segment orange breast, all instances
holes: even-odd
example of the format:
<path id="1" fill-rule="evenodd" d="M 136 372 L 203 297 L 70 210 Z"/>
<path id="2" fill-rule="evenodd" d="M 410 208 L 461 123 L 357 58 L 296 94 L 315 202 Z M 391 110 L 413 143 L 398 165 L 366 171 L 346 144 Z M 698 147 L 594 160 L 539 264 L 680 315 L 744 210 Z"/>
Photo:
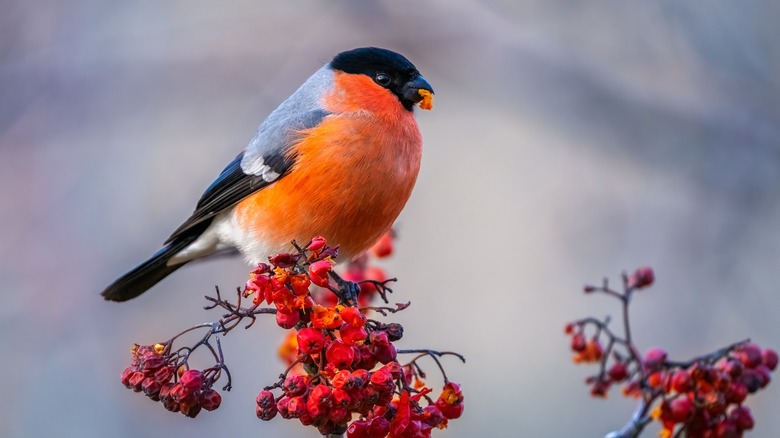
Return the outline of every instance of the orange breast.
<path id="1" fill-rule="evenodd" d="M 269 246 L 280 247 L 295 239 L 302 244 L 315 235 L 323 235 L 332 243 L 341 245 L 342 255 L 352 257 L 362 253 L 390 228 L 409 198 L 419 170 L 422 143 L 420 133 L 412 113 L 404 109 L 393 94 L 375 84 L 366 76 L 337 73 L 335 90 L 322 102 L 331 114 L 320 125 L 305 132 L 303 138 L 292 150 L 297 155 L 296 163 L 288 175 L 240 202 L 234 211 L 238 225 Z"/>

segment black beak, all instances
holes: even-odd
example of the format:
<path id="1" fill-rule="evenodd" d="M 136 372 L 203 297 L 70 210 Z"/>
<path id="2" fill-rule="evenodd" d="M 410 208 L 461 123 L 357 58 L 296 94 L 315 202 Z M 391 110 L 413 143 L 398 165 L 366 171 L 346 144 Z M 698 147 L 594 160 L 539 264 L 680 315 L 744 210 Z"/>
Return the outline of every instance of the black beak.
<path id="1" fill-rule="evenodd" d="M 420 95 L 419 90 L 426 90 L 434 93 L 432 87 L 423 76 L 418 74 L 406 83 L 404 85 L 402 89 L 404 99 L 411 102 L 416 103 L 420 102 L 424 97 Z"/>

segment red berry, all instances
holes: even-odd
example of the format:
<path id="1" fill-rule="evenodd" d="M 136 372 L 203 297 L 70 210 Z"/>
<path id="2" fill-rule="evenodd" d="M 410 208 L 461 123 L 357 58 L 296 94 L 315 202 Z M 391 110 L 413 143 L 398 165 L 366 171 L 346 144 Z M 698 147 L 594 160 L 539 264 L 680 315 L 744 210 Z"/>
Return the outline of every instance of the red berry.
<path id="1" fill-rule="evenodd" d="M 585 350 L 586 346 L 586 341 L 585 336 L 581 333 L 577 333 L 572 336 L 571 343 L 571 349 L 576 352 L 581 352 Z"/>
<path id="2" fill-rule="evenodd" d="M 402 366 L 396 361 L 390 361 L 381 368 L 390 372 L 394 379 L 399 379 L 403 377 L 404 371 Z"/>
<path id="3" fill-rule="evenodd" d="M 395 346 L 391 343 L 386 346 L 372 345 L 370 351 L 379 362 L 383 364 L 386 364 L 396 360 L 397 354 L 397 350 Z"/>
<path id="4" fill-rule="evenodd" d="M 340 313 L 334 308 L 330 308 L 319 305 L 315 305 L 309 315 L 313 327 L 321 329 L 335 329 L 341 327 L 342 321 Z"/>
<path id="5" fill-rule="evenodd" d="M 162 384 L 159 394 L 160 399 L 163 400 L 166 398 L 170 397 L 170 395 L 171 389 L 176 385 L 172 383 L 167 383 L 163 385 Z"/>
<path id="6" fill-rule="evenodd" d="M 317 252 L 321 250 L 326 244 L 327 242 L 325 238 L 321 236 L 317 236 L 313 238 L 311 242 L 306 248 L 308 251 Z"/>
<path id="7" fill-rule="evenodd" d="M 146 377 L 143 373 L 139 371 L 135 371 L 129 378 L 128 382 L 131 388 L 136 392 L 140 392 L 142 389 L 142 384 Z"/>
<path id="8" fill-rule="evenodd" d="M 671 378 L 671 386 L 673 390 L 679 393 L 685 393 L 693 389 L 693 382 L 691 378 L 690 374 L 686 369 L 682 369 L 674 372 Z"/>
<path id="9" fill-rule="evenodd" d="M 590 393 L 592 397 L 597 397 L 606 398 L 608 391 L 610 387 L 610 382 L 603 380 L 596 380 L 591 388 Z"/>
<path id="10" fill-rule="evenodd" d="M 306 296 L 309 292 L 309 288 L 311 284 L 311 281 L 307 275 L 303 274 L 299 274 L 297 275 L 292 275 L 288 277 L 289 283 L 294 292 L 298 296 Z"/>
<path id="11" fill-rule="evenodd" d="M 346 407 L 350 405 L 351 399 L 348 392 L 341 388 L 334 388 L 332 391 L 332 405 L 335 407 Z"/>
<path id="12" fill-rule="evenodd" d="M 762 377 L 754 370 L 749 369 L 744 371 L 740 378 L 740 383 L 744 384 L 750 394 L 754 393 L 760 389 L 763 382 Z"/>
<path id="13" fill-rule="evenodd" d="M 130 388 L 134 386 L 129 383 L 132 376 L 135 372 L 135 367 L 128 367 L 123 370 L 123 371 L 121 375 L 121 383 L 128 388 Z"/>
<path id="14" fill-rule="evenodd" d="M 377 416 L 372 419 L 369 424 L 368 428 L 369 436 L 372 437 L 386 437 L 390 430 L 390 421 L 382 416 Z"/>
<path id="15" fill-rule="evenodd" d="M 291 418 L 298 418 L 306 412 L 306 403 L 305 399 L 301 396 L 294 397 L 290 397 L 287 405 L 288 413 Z"/>
<path id="16" fill-rule="evenodd" d="M 202 388 L 203 382 L 203 373 L 200 371 L 191 369 L 184 372 L 180 378 L 179 383 L 189 391 L 196 391 Z"/>
<path id="17" fill-rule="evenodd" d="M 202 411 L 202 406 L 196 402 L 192 404 L 187 404 L 180 401 L 179 408 L 181 413 L 190 418 L 194 418 Z"/>
<path id="18" fill-rule="evenodd" d="M 347 408 L 353 411 L 360 411 L 361 406 L 364 399 L 362 389 L 354 387 L 347 391 L 350 398 L 350 401 Z"/>
<path id="19" fill-rule="evenodd" d="M 332 391 L 330 387 L 323 384 L 319 384 L 312 389 L 309 394 L 308 398 L 310 402 L 320 405 L 329 406 L 332 396 Z"/>
<path id="20" fill-rule="evenodd" d="M 388 257 L 392 254 L 393 250 L 393 243 L 392 230 L 391 232 L 386 233 L 371 247 L 371 251 L 375 257 L 380 258 Z"/>
<path id="21" fill-rule="evenodd" d="M 600 361 L 603 357 L 603 347 L 600 342 L 595 336 L 585 343 L 585 348 L 581 351 L 574 355 L 573 359 L 575 363 L 587 362 L 596 362 Z"/>
<path id="22" fill-rule="evenodd" d="M 730 412 L 729 418 L 735 423 L 737 427 L 740 431 L 749 430 L 754 427 L 754 420 L 750 409 L 746 406 L 739 406 L 734 409 Z"/>
<path id="23" fill-rule="evenodd" d="M 759 376 L 760 380 L 760 387 L 763 388 L 769 384 L 771 380 L 771 372 L 767 366 L 761 364 L 754 369 L 755 373 Z"/>
<path id="24" fill-rule="evenodd" d="M 715 429 L 714 438 L 739 438 L 742 434 L 738 430 L 736 425 L 733 421 L 727 420 L 723 420 L 716 425 Z"/>
<path id="25" fill-rule="evenodd" d="M 371 384 L 381 393 L 392 392 L 394 388 L 394 380 L 392 375 L 387 369 L 382 368 L 371 374 L 370 380 Z"/>
<path id="26" fill-rule="evenodd" d="M 361 398 L 363 403 L 363 407 L 365 407 L 369 410 L 377 403 L 381 395 L 375 385 L 366 385 L 361 391 L 359 398 Z M 349 394 L 352 396 L 354 394 Z"/>
<path id="27" fill-rule="evenodd" d="M 283 395 L 277 402 L 277 410 L 280 416 L 285 419 L 289 419 L 293 417 L 291 417 L 289 412 L 288 405 L 290 398 Z"/>
<path id="28" fill-rule="evenodd" d="M 316 422 L 314 418 L 310 416 L 308 412 L 304 410 L 304 411 L 298 418 L 302 425 L 307 426 L 312 425 Z"/>
<path id="29" fill-rule="evenodd" d="M 703 401 L 704 408 L 714 417 L 717 417 L 721 415 L 725 412 L 727 406 L 725 398 L 723 394 L 719 392 L 710 392 L 705 394 Z"/>
<path id="30" fill-rule="evenodd" d="M 276 404 L 274 394 L 269 390 L 261 390 L 258 394 L 256 398 L 256 402 L 257 406 L 266 409 L 271 407 L 271 406 Z"/>
<path id="31" fill-rule="evenodd" d="M 385 325 L 384 329 L 385 333 L 387 333 L 389 341 L 394 342 L 400 340 L 403 336 L 403 325 L 396 323 L 390 323 Z"/>
<path id="32" fill-rule="evenodd" d="M 296 265 L 299 258 L 299 256 L 294 254 L 286 253 L 281 253 L 268 259 L 271 264 L 277 267 L 284 268 L 288 268 L 292 267 Z"/>
<path id="33" fill-rule="evenodd" d="M 733 382 L 724 392 L 725 401 L 728 403 L 738 404 L 744 401 L 748 393 L 748 389 L 746 385 L 742 383 L 737 382 Z"/>
<path id="34" fill-rule="evenodd" d="M 169 382 L 173 376 L 174 372 L 175 372 L 175 368 L 171 366 L 164 366 L 157 370 L 153 376 L 156 381 L 162 385 Z"/>
<path id="35" fill-rule="evenodd" d="M 352 413 L 346 408 L 344 407 L 332 407 L 328 413 L 328 420 L 336 424 L 344 424 L 351 420 Z"/>
<path id="36" fill-rule="evenodd" d="M 147 377 L 142 383 L 142 389 L 146 395 L 154 400 L 159 400 L 158 396 L 162 385 L 153 378 Z"/>
<path id="37" fill-rule="evenodd" d="M 614 363 L 608 372 L 608 376 L 612 381 L 619 382 L 627 378 L 628 374 L 627 368 L 623 362 L 618 361 Z"/>
<path id="38" fill-rule="evenodd" d="M 649 387 L 654 388 L 661 388 L 665 380 L 666 374 L 662 371 L 657 371 L 652 373 L 647 377 L 646 382 Z"/>
<path id="39" fill-rule="evenodd" d="M 762 353 L 762 361 L 765 366 L 771 371 L 775 370 L 778 364 L 778 353 L 771 349 L 764 349 Z"/>
<path id="40" fill-rule="evenodd" d="M 174 400 L 180 403 L 185 402 L 189 404 L 194 404 L 197 400 L 193 392 L 189 390 L 179 382 L 172 387 L 170 391 L 169 396 Z"/>
<path id="41" fill-rule="evenodd" d="M 744 370 L 744 366 L 741 361 L 732 358 L 728 358 L 722 366 L 723 371 L 727 373 L 733 380 L 740 377 Z"/>
<path id="42" fill-rule="evenodd" d="M 762 350 L 756 344 L 750 343 L 741 346 L 738 348 L 735 355 L 746 367 L 750 368 L 754 368 L 760 364 L 761 364 L 763 359 L 762 354 Z"/>
<path id="43" fill-rule="evenodd" d="M 345 323 L 340 327 L 339 333 L 343 342 L 348 345 L 354 345 L 361 342 L 365 341 L 368 335 L 367 331 L 362 327 L 358 327 L 350 325 Z"/>
<path id="44" fill-rule="evenodd" d="M 271 270 L 269 265 L 265 263 L 259 263 L 256 268 L 251 271 L 250 274 L 251 275 L 255 276 L 259 276 L 268 272 Z"/>
<path id="45" fill-rule="evenodd" d="M 460 386 L 457 383 L 451 382 L 446 383 L 442 392 L 435 403 L 446 419 L 454 419 L 459 418 L 462 414 L 464 409 L 463 396 Z"/>
<path id="46" fill-rule="evenodd" d="M 279 412 L 275 404 L 273 408 L 265 409 L 258 406 L 256 408 L 256 414 L 257 418 L 263 421 L 269 421 L 273 419 L 277 414 Z"/>
<path id="47" fill-rule="evenodd" d="M 347 431 L 347 438 L 371 438 L 376 435 L 369 435 L 369 422 L 365 420 L 355 420 L 348 426 Z"/>
<path id="48" fill-rule="evenodd" d="M 683 396 L 678 397 L 669 402 L 670 419 L 676 423 L 686 422 L 689 419 L 693 412 L 694 408 L 694 404 L 687 396 L 683 395 Z"/>
<path id="49" fill-rule="evenodd" d="M 150 353 L 143 356 L 143 371 L 149 376 L 154 374 L 158 369 L 164 365 L 165 361 L 164 356 L 154 353 Z"/>
<path id="50" fill-rule="evenodd" d="M 650 348 L 646 353 L 643 360 L 643 364 L 645 368 L 652 370 L 659 368 L 662 366 L 667 357 L 667 352 L 660 348 Z"/>
<path id="51" fill-rule="evenodd" d="M 335 374 L 333 378 L 331 378 L 331 383 L 334 388 L 350 389 L 355 383 L 355 378 L 352 373 L 348 370 L 341 370 Z"/>
<path id="52" fill-rule="evenodd" d="M 329 280 L 328 278 L 328 274 L 332 269 L 332 264 L 327 260 L 320 260 L 313 263 L 309 266 L 309 275 L 312 282 L 319 286 L 323 287 L 327 286 Z"/>
<path id="53" fill-rule="evenodd" d="M 354 361 L 355 355 L 352 347 L 339 340 L 331 342 L 326 351 L 326 357 L 327 361 L 339 369 L 346 369 L 350 367 Z"/>
<path id="54" fill-rule="evenodd" d="M 442 413 L 436 405 L 430 405 L 424 408 L 422 416 L 422 421 L 432 427 L 437 427 L 441 424 L 444 419 L 444 417 Z"/>
<path id="55" fill-rule="evenodd" d="M 283 383 L 282 388 L 285 394 L 290 397 L 299 396 L 304 394 L 307 388 L 306 384 L 306 380 L 303 376 L 297 375 L 288 375 L 288 376 Z M 260 403 L 260 396 L 258 396 L 258 403 Z M 271 391 L 266 391 L 269 393 Z"/>
<path id="56" fill-rule="evenodd" d="M 306 411 L 315 422 L 327 416 L 331 408 L 332 391 L 328 386 L 321 384 L 313 388 L 306 402 Z"/>
<path id="57" fill-rule="evenodd" d="M 284 329 L 290 329 L 294 327 L 300 320 L 300 312 L 296 311 L 288 312 L 278 309 L 276 315 L 276 322 L 278 326 Z"/>
<path id="58" fill-rule="evenodd" d="M 199 403 L 202 407 L 208 411 L 212 411 L 218 408 L 221 404 L 222 399 L 220 394 L 216 391 L 212 389 L 206 389 L 201 392 L 199 399 Z"/>
<path id="59" fill-rule="evenodd" d="M 628 282 L 628 286 L 634 288 L 641 289 L 648 286 L 652 285 L 654 281 L 655 277 L 653 269 L 651 267 L 645 266 L 637 269 L 634 273 L 629 276 Z"/>
<path id="60" fill-rule="evenodd" d="M 299 351 L 304 354 L 312 354 L 321 352 L 325 345 L 325 337 L 322 330 L 308 327 L 298 331 L 297 338 Z"/>
<path id="61" fill-rule="evenodd" d="M 412 420 L 408 424 L 401 434 L 398 435 L 405 438 L 408 437 L 412 438 L 416 438 L 420 437 L 422 426 L 420 421 Z M 391 432 L 392 430 L 392 422 L 391 424 Z"/>
<path id="62" fill-rule="evenodd" d="M 370 333 L 369 340 L 370 344 L 377 346 L 388 346 L 390 342 L 387 333 L 383 331 L 374 331 Z"/>
<path id="63" fill-rule="evenodd" d="M 341 316 L 343 321 L 351 326 L 356 327 L 364 327 L 366 320 L 366 318 L 358 308 L 354 307 L 346 307 L 340 311 Z"/>
<path id="64" fill-rule="evenodd" d="M 170 393 L 170 388 L 174 386 L 174 384 L 171 383 L 164 385 L 160 392 L 160 398 L 162 402 L 165 409 L 172 412 L 179 412 L 179 403 L 175 400 L 169 395 L 164 396 L 162 395 L 164 392 L 168 394 Z"/>
<path id="65" fill-rule="evenodd" d="M 366 368 L 360 368 L 362 369 L 357 369 L 352 372 L 352 375 L 355 380 L 353 387 L 361 388 L 368 384 L 370 380 L 370 375 Z"/>
<path id="66" fill-rule="evenodd" d="M 365 279 L 362 267 L 357 267 L 350 264 L 344 272 L 340 274 L 341 278 L 346 281 L 349 281 L 355 283 L 359 283 Z"/>

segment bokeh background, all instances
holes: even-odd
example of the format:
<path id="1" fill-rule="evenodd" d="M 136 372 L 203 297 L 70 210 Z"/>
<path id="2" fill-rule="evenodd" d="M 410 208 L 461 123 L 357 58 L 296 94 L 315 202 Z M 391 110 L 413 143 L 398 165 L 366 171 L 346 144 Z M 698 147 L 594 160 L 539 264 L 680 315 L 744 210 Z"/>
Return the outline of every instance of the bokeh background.
<path id="1" fill-rule="evenodd" d="M 407 54 L 436 88 L 436 109 L 417 114 L 426 144 L 419 183 L 398 224 L 401 240 L 387 270 L 401 278 L 394 298 L 414 304 L 398 318 L 408 329 L 401 346 L 455 349 L 467 355 L 467 365 L 445 361 L 451 377 L 465 385 L 466 415 L 438 435 L 452 437 L 599 437 L 625 423 L 634 405 L 615 393 L 606 401 L 591 399 L 582 381 L 592 369 L 571 365 L 562 326 L 580 316 L 618 314 L 616 305 L 603 297 L 584 297 L 580 285 L 647 264 L 656 268 L 657 286 L 635 298 L 633 318 L 640 348 L 663 344 L 680 360 L 750 336 L 762 345 L 780 347 L 780 232 L 780 8 L 776 3 L 731 1 L 581 2 L 561 0 L 411 1 L 101 1 L 0 1 L 0 330 L 3 348 L 0 364 L 0 435 L 6 437 L 307 436 L 297 424 L 279 419 L 263 424 L 254 417 L 254 395 L 283 369 L 275 353 L 281 333 L 269 318 L 248 331 L 229 335 L 223 343 L 237 384 L 218 411 L 189 420 L 124 389 L 118 381 L 133 342 L 159 341 L 189 325 L 214 319 L 200 298 L 216 284 L 229 288 L 244 282 L 248 269 L 236 258 L 188 266 L 139 299 L 118 306 L 97 296 L 106 284 L 157 249 L 159 244 L 190 212 L 199 194 L 250 139 L 260 121 L 307 77 L 339 51 L 373 44 Z M 774 385 L 749 401 L 757 418 L 756 437 L 780 436 L 780 389 Z"/>

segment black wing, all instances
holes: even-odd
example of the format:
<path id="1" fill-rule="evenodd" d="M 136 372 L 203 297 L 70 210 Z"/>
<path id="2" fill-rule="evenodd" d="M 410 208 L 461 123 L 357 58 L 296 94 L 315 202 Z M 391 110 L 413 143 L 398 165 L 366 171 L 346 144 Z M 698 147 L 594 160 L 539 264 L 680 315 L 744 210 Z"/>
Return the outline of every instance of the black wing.
<path id="1" fill-rule="evenodd" d="M 299 132 L 317 126 L 328 113 L 321 110 L 314 110 L 290 117 L 276 117 L 273 113 L 260 128 L 257 135 L 245 152 L 241 153 L 223 170 L 219 176 L 205 191 L 198 202 L 194 212 L 184 223 L 175 230 L 165 243 L 169 243 L 180 237 L 189 236 L 193 230 L 199 234 L 205 229 L 203 223 L 210 220 L 217 214 L 241 201 L 242 199 L 284 177 L 293 165 L 296 156 L 288 153 L 291 146 L 297 141 Z M 261 158 L 262 164 L 277 175 L 272 178 L 264 179 L 263 175 L 245 174 L 241 166 L 248 152 L 250 161 Z"/>
<path id="2" fill-rule="evenodd" d="M 189 218 L 172 233 L 165 243 L 168 243 L 179 237 L 186 235 L 195 226 L 207 220 L 211 220 L 215 215 L 237 203 L 244 198 L 272 183 L 259 176 L 244 173 L 241 167 L 241 162 L 244 156 L 243 151 L 223 170 L 219 176 L 205 191 L 198 202 L 195 210 Z M 268 166 L 280 175 L 276 180 L 283 177 L 292 165 L 293 160 L 282 157 L 274 157 L 277 159 L 269 160 Z M 202 232 L 201 227 L 198 227 L 199 232 Z"/>

